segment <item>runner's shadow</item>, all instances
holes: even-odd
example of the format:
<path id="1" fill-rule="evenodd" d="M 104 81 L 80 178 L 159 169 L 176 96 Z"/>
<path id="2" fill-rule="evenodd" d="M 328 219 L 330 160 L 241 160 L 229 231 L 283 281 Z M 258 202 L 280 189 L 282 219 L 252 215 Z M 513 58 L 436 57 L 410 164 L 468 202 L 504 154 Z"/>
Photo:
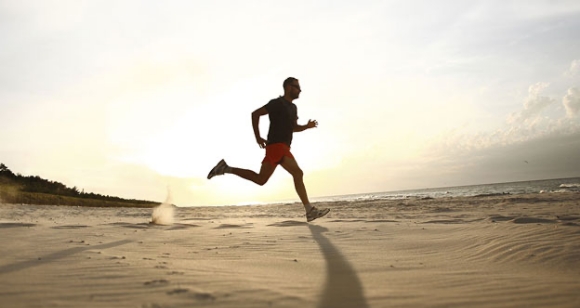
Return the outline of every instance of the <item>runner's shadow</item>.
<path id="1" fill-rule="evenodd" d="M 312 233 L 313 237 L 319 245 L 326 261 L 327 273 L 325 285 L 318 308 L 355 307 L 360 308 L 369 307 L 364 296 L 364 292 L 363 287 L 354 269 L 348 261 L 334 245 L 322 234 L 329 230 L 320 226 L 312 225 L 308 225 Z"/>
<path id="2" fill-rule="evenodd" d="M 0 266 L 0 275 L 12 272 L 23 270 L 28 268 L 45 264 L 88 250 L 105 249 L 127 244 L 133 242 L 130 240 L 121 240 L 114 242 L 94 246 L 90 246 L 76 247 L 72 248 L 61 251 L 55 252 L 37 259 L 32 259 L 2 266 Z"/>

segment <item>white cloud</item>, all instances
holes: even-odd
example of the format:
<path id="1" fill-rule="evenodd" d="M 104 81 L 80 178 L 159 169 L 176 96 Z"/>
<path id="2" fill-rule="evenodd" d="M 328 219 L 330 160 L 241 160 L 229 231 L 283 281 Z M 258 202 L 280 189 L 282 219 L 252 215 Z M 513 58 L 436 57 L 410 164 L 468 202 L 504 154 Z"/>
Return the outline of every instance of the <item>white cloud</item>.
<path id="1" fill-rule="evenodd" d="M 572 77 L 578 75 L 580 72 L 580 59 L 577 59 L 573 61 L 572 62 L 569 69 L 566 73 L 567 76 Z"/>
<path id="2" fill-rule="evenodd" d="M 523 104 L 524 108 L 520 111 L 512 114 L 508 119 L 508 123 L 513 124 L 524 122 L 528 123 L 528 124 L 537 122 L 537 118 L 542 112 L 545 109 L 556 102 L 555 100 L 551 98 L 546 96 L 542 96 L 542 92 L 549 86 L 550 83 L 540 82 L 530 86 L 528 90 L 528 96 L 525 100 Z"/>
<path id="3" fill-rule="evenodd" d="M 567 95 L 564 96 L 563 100 L 563 104 L 566 110 L 566 113 L 569 118 L 573 118 L 578 116 L 579 114 L 580 116 L 580 89 L 576 88 L 577 87 L 573 87 L 569 89 L 568 88 Z"/>
<path id="4" fill-rule="evenodd" d="M 567 93 L 562 100 L 567 116 L 562 115 L 561 108 L 555 104 L 557 100 L 545 94 L 548 83 L 540 82 L 529 86 L 527 96 L 524 100 L 521 109 L 509 115 L 504 126 L 492 131 L 482 131 L 474 133 L 467 133 L 463 130 L 450 130 L 443 133 L 433 142 L 432 147 L 428 147 L 430 153 L 436 156 L 449 157 L 456 155 L 464 155 L 490 148 L 500 148 L 525 143 L 544 138 L 567 136 L 580 133 L 580 123 L 575 120 L 580 116 L 580 89 L 575 87 L 568 89 Z"/>

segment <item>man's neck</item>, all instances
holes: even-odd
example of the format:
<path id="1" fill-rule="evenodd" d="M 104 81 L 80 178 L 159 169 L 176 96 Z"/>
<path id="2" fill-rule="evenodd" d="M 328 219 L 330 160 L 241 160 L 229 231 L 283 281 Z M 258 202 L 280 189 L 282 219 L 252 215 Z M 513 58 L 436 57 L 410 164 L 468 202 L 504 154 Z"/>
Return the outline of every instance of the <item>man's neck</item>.
<path id="1" fill-rule="evenodd" d="M 285 95 L 282 96 L 282 98 L 291 103 L 292 103 L 294 99 L 285 94 Z"/>

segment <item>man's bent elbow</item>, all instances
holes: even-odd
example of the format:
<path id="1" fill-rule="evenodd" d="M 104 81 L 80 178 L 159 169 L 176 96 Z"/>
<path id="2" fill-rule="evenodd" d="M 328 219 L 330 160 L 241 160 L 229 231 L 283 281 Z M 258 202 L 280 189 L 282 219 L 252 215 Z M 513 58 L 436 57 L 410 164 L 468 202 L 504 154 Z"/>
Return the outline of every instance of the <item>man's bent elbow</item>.
<path id="1" fill-rule="evenodd" d="M 267 114 L 268 112 L 263 106 L 262 108 L 256 109 L 256 110 L 252 112 L 252 118 L 258 118 L 263 115 Z"/>
<path id="2" fill-rule="evenodd" d="M 252 111 L 251 117 L 253 122 L 255 122 L 259 120 L 260 116 L 261 115 L 257 112 L 259 111 L 254 111 L 253 113 Z"/>

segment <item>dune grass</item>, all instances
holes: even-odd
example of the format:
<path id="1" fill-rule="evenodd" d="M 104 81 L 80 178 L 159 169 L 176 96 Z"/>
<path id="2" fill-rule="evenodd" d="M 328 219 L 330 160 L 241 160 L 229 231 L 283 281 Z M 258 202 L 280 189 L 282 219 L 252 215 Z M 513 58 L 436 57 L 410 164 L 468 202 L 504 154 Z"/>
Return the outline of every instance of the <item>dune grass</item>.
<path id="1" fill-rule="evenodd" d="M 52 205 L 75 206 L 102 207 L 127 207 L 150 208 L 157 206 L 159 203 L 148 201 L 138 201 L 130 200 L 116 201 L 87 198 L 81 198 L 66 196 L 45 193 L 29 192 L 22 191 L 18 185 L 7 183 L 0 183 L 0 203 L 19 204 Z"/>

